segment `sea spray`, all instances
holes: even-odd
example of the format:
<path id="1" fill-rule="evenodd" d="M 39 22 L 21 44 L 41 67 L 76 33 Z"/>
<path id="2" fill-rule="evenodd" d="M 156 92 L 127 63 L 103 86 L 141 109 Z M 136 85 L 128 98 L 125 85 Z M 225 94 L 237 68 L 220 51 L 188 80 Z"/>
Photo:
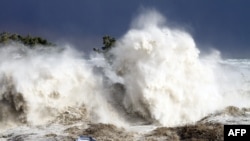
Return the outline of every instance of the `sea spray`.
<path id="1" fill-rule="evenodd" d="M 56 117 L 59 113 L 64 111 L 68 107 L 73 107 L 75 108 L 85 106 L 88 112 L 89 118 L 95 122 L 104 122 L 112 123 L 119 120 L 115 119 L 116 114 L 112 113 L 112 109 L 103 97 L 105 90 L 102 85 L 102 77 L 92 72 L 94 66 L 91 64 L 73 49 L 68 46 L 63 48 L 43 47 L 35 47 L 34 50 L 19 44 L 12 44 L 0 48 L 0 77 L 1 89 L 0 93 L 1 113 L 1 124 L 8 124 L 22 122 L 33 125 L 44 124 Z M 12 122 L 10 118 L 14 118 Z"/>
<path id="2" fill-rule="evenodd" d="M 154 11 L 147 12 L 147 14 L 139 16 L 133 24 L 131 29 L 127 32 L 117 44 L 116 48 L 112 50 L 112 54 L 114 55 L 113 66 L 118 75 L 124 79 L 124 83 L 126 90 L 126 92 L 123 103 L 128 113 L 137 113 L 150 121 L 156 122 L 166 126 L 174 126 L 194 122 L 206 115 L 220 108 L 220 105 L 222 98 L 218 90 L 215 79 L 215 74 L 208 64 L 203 63 L 199 56 L 199 51 L 196 46 L 194 41 L 190 35 L 184 31 L 167 27 L 164 23 L 164 18 L 158 13 Z"/>
<path id="3" fill-rule="evenodd" d="M 56 47 L 42 47 L 36 46 L 32 49 L 26 46 L 15 43 L 9 45 L 5 45 L 0 48 L 0 127 L 5 129 L 10 126 L 25 123 L 29 125 L 38 125 L 50 123 L 70 124 L 78 122 L 92 122 L 110 123 L 118 126 L 150 124 L 153 125 L 174 126 L 192 123 L 197 121 L 211 113 L 230 105 L 245 107 L 250 107 L 249 100 L 249 68 L 245 69 L 243 73 L 236 68 L 242 64 L 232 61 L 222 60 L 218 51 L 210 54 L 206 57 L 200 56 L 199 51 L 191 35 L 184 31 L 176 28 L 170 28 L 165 21 L 164 17 L 155 11 L 147 11 L 135 19 L 132 23 L 131 28 L 125 35 L 118 39 L 114 47 L 104 54 L 92 53 L 88 59 L 78 52 L 72 46 L 64 45 Z M 249 59 L 245 62 L 249 63 Z"/>

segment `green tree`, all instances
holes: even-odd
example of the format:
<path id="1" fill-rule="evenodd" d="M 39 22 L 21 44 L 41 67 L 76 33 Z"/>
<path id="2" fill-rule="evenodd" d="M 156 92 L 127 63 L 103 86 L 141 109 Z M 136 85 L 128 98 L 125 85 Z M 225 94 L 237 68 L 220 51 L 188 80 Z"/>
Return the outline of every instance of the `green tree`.
<path id="1" fill-rule="evenodd" d="M 104 45 L 101 49 L 101 50 L 97 48 L 93 48 L 93 50 L 99 53 L 102 53 L 100 52 L 105 53 L 108 51 L 113 47 L 114 47 L 116 41 L 115 38 L 111 37 L 107 35 L 105 36 L 103 36 L 103 45 Z"/>
<path id="2" fill-rule="evenodd" d="M 33 37 L 29 35 L 25 36 L 26 37 L 17 34 L 13 34 L 5 32 L 4 32 L 0 34 L 0 44 L 4 44 L 8 43 L 12 41 L 17 42 L 19 42 L 23 44 L 31 47 L 31 48 L 35 46 L 36 45 L 50 46 L 54 46 L 53 44 L 49 42 L 45 39 L 43 39 L 40 37 Z"/>

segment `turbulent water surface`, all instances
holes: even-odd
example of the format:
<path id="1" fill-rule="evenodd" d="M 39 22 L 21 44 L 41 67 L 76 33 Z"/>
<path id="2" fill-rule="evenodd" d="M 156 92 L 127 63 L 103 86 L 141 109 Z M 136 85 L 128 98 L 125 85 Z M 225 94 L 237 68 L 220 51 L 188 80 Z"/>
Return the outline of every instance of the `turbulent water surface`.
<path id="1" fill-rule="evenodd" d="M 222 140 L 222 124 L 250 124 L 250 59 L 221 59 L 219 51 L 214 51 L 204 56 L 200 56 L 200 52 L 191 35 L 181 29 L 168 27 L 166 20 L 158 12 L 150 11 L 140 15 L 131 25 L 131 29 L 123 36 L 109 52 L 103 54 L 93 53 L 88 57 L 84 56 L 69 46 L 45 48 L 39 47 L 32 49 L 16 43 L 5 45 L 0 48 L 0 140 L 74 140 L 80 135 L 90 135 L 99 140 L 181 140 L 187 138 L 210 138 L 218 134 L 218 140 Z M 199 135 L 191 137 L 185 136 L 184 132 L 199 132 L 207 132 L 203 137 Z"/>

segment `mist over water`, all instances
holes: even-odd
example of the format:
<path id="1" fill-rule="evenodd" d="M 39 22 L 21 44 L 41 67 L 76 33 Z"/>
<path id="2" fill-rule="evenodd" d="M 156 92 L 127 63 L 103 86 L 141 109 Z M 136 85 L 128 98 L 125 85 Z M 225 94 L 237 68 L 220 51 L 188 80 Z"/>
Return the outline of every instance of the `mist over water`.
<path id="1" fill-rule="evenodd" d="M 155 11 L 149 11 L 138 16 L 132 23 L 131 28 L 122 38 L 118 40 L 115 46 L 105 55 L 92 53 L 88 59 L 71 47 L 66 45 L 58 48 L 45 48 L 39 47 L 32 49 L 19 44 L 11 44 L 0 48 L 0 125 L 4 128 L 15 125 L 22 124 L 27 124 L 34 125 L 45 124 L 52 121 L 61 113 L 70 107 L 74 109 L 86 108 L 86 118 L 93 122 L 111 123 L 120 126 L 125 126 L 143 124 L 151 124 L 167 126 L 174 126 L 193 123 L 210 114 L 231 105 L 242 107 L 249 107 L 249 81 L 244 80 L 249 78 L 249 73 L 246 69 L 240 72 L 233 67 L 232 62 L 221 59 L 218 52 L 212 53 L 206 56 L 199 56 L 199 50 L 191 35 L 182 30 L 168 27 L 164 17 Z M 236 60 L 236 68 L 238 64 Z"/>

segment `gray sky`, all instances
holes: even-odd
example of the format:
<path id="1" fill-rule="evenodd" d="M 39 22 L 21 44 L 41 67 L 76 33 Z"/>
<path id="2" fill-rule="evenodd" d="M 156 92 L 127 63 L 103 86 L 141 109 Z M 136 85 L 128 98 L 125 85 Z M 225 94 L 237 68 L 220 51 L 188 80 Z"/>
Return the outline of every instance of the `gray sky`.
<path id="1" fill-rule="evenodd" d="M 208 48 L 213 47 L 221 51 L 223 55 L 227 57 L 250 58 L 250 5 L 250 1 L 246 0 L 125 0 L 39 0 L 2 0 L 0 8 L 0 32 L 6 31 L 26 35 L 28 34 L 45 37 L 49 40 L 57 42 L 69 42 L 75 45 L 78 49 L 86 52 L 92 50 L 93 47 L 98 47 L 102 45 L 102 36 L 107 34 L 119 38 L 128 31 L 132 19 L 136 17 L 141 9 L 150 8 L 154 8 L 166 17 L 169 24 L 181 27 L 187 30 L 193 37 L 201 50 L 208 50 Z"/>

